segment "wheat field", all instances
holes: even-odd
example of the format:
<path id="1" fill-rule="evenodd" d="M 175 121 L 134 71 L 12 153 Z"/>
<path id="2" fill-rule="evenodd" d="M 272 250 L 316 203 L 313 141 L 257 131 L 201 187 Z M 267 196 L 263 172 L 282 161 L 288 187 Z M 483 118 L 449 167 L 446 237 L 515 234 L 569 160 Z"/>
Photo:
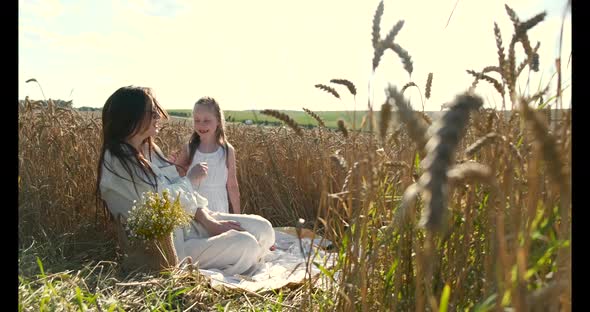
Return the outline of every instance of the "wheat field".
<path id="1" fill-rule="evenodd" d="M 521 95 L 517 80 L 526 67 L 535 70 L 536 49 L 531 47 L 526 32 L 544 19 L 543 13 L 523 22 L 507 5 L 506 10 L 516 29 L 507 47 L 495 28 L 498 57 L 482 72 L 467 72 L 475 78 L 472 86 L 458 86 L 458 95 L 436 120 L 414 109 L 402 93 L 416 82 L 387 88 L 388 102 L 359 117 L 361 129 L 353 129 L 344 121 L 338 123 L 338 132 L 326 128 L 313 110 L 304 110 L 319 126 L 309 129 L 301 127 L 286 114 L 271 110 L 260 112 L 285 123 L 278 127 L 247 126 L 228 122 L 227 135 L 237 152 L 237 166 L 243 212 L 263 215 L 276 226 L 304 226 L 331 240 L 338 259 L 333 267 L 321 267 L 329 288 L 319 288 L 310 279 L 295 287 L 267 293 L 219 292 L 209 288 L 198 272 L 166 272 L 150 275 L 122 272 L 118 264 L 121 256 L 115 242 L 115 232 L 107 214 L 96 205 L 94 196 L 101 127 L 99 116 L 57 107 L 53 102 L 27 100 L 19 108 L 19 311 L 60 310 L 126 311 L 131 310 L 186 311 L 488 311 L 571 311 L 571 110 L 555 107 L 560 95 L 546 88 Z M 412 56 L 394 41 L 404 23 L 397 23 L 384 39 L 380 37 L 380 18 L 384 8 L 381 2 L 373 21 L 374 70 L 386 48 L 400 55 L 401 65 L 411 74 Z M 155 139 L 166 155 L 179 149 L 192 132 L 190 123 L 170 119 Z M 500 111 L 485 109 L 477 88 L 479 83 L 490 83 L 511 110 L 508 118 Z M 331 82 L 347 86 L 340 93 L 356 91 L 354 83 L 339 78 Z M 516 45 L 523 45 L 525 54 L 522 64 L 515 63 Z M 424 89 L 427 98 L 437 76 L 430 74 Z M 334 87 L 315 86 L 336 96 Z"/>

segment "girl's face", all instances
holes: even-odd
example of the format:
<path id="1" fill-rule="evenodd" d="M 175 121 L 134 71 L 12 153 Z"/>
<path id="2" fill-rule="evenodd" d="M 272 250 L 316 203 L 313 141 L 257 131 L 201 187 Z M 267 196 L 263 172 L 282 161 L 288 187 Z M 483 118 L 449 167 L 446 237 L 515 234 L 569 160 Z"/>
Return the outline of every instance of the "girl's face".
<path id="1" fill-rule="evenodd" d="M 193 113 L 194 130 L 199 136 L 204 137 L 215 136 L 217 128 L 219 127 L 219 123 L 216 116 L 212 110 L 208 107 L 204 105 L 197 105 L 197 106 Z"/>

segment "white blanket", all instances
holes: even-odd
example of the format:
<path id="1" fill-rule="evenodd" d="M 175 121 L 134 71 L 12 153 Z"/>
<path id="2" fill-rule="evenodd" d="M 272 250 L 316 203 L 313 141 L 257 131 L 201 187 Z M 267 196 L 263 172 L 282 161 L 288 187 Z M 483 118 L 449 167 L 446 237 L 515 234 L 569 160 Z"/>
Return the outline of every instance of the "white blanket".
<path id="1" fill-rule="evenodd" d="M 297 236 L 295 228 L 275 228 L 275 241 L 276 249 L 268 254 L 265 258 L 265 260 L 254 273 L 248 276 L 242 275 L 224 275 L 222 271 L 213 269 L 208 270 L 202 269 L 199 270 L 201 274 L 209 278 L 211 287 L 215 289 L 221 290 L 225 288 L 234 289 L 242 289 L 254 292 L 258 292 L 278 289 L 290 285 L 302 283 L 306 277 L 306 263 L 310 263 L 308 270 L 311 272 L 312 279 L 322 272 L 313 262 L 318 263 L 323 266 L 328 267 L 331 260 L 328 253 L 323 249 L 330 245 L 330 242 L 318 236 L 312 237 L 307 230 L 300 242 Z M 308 256 L 313 260 L 308 262 Z M 312 243 L 313 247 L 309 248 Z"/>

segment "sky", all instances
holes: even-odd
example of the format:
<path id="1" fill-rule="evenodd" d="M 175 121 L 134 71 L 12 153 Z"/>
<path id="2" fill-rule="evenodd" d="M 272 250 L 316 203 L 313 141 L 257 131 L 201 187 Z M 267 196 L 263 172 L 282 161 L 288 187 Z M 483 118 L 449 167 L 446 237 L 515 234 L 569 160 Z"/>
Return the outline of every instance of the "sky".
<path id="1" fill-rule="evenodd" d="M 561 57 L 562 84 L 565 88 L 563 107 L 571 106 L 571 10 L 564 11 L 567 0 L 423 0 L 403 1 L 385 0 L 380 34 L 382 39 L 400 19 L 404 24 L 395 41 L 411 55 L 414 69 L 411 76 L 404 69 L 399 57 L 390 50 L 385 52 L 377 69 L 372 71 L 373 48 L 371 41 L 372 22 L 379 0 L 306 0 L 292 1 L 250 0 L 94 0 L 19 0 L 19 98 L 43 99 L 43 95 L 51 99 L 73 100 L 74 107 L 102 107 L 109 96 L 121 86 L 134 85 L 151 87 L 164 109 L 190 109 L 201 96 L 215 97 L 224 110 L 276 109 L 287 110 L 366 110 L 369 102 L 378 110 L 385 100 L 385 88 L 390 84 L 400 87 L 411 81 L 419 85 L 404 92 L 415 110 L 439 111 L 441 106 L 469 87 L 474 79 L 465 70 L 481 71 L 484 67 L 499 64 L 494 34 L 494 22 L 498 23 L 506 52 L 514 29 L 504 7 L 505 3 L 513 9 L 522 22 L 546 10 L 546 19 L 529 31 L 528 36 L 533 48 L 539 40 L 540 72 L 523 71 L 519 84 L 523 93 L 531 95 L 549 83 L 552 95 L 556 90 L 556 59 Z M 484 98 L 486 107 L 501 109 L 502 100 L 490 84 L 481 81 L 475 91 Z M 347 79 L 356 85 L 358 92 L 354 98 L 344 86 L 330 83 L 330 79 Z M 316 83 L 332 86 L 340 93 L 340 100 L 315 87 Z M 421 98 L 419 89 L 424 94 L 427 76 L 433 72 L 431 98 Z M 525 58 L 522 45 L 516 44 L 517 65 Z M 26 83 L 31 77 L 39 81 Z M 563 38 L 559 40 L 563 22 Z M 499 80 L 498 73 L 489 73 Z"/>

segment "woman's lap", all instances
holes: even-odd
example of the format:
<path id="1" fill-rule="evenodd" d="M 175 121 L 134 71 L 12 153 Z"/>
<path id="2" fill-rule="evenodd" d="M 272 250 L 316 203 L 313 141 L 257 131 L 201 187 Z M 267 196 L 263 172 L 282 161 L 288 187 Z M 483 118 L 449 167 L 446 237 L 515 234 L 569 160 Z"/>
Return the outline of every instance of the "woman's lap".
<path id="1" fill-rule="evenodd" d="M 253 267 L 257 262 L 260 249 L 258 243 L 252 234 L 245 232 L 232 230 L 213 237 L 189 239 L 185 243 L 185 248 L 186 254 L 192 258 L 195 263 L 198 263 L 199 267 L 207 269 L 212 268 L 223 270 L 229 273 L 241 273 Z"/>
<path id="2" fill-rule="evenodd" d="M 258 215 L 244 214 L 235 214 L 221 213 L 217 213 L 212 216 L 218 220 L 231 220 L 239 222 L 241 227 L 245 230 L 250 233 L 258 240 L 260 245 L 264 250 L 268 250 L 274 243 L 275 238 L 275 234 L 271 223 L 266 219 Z"/>

